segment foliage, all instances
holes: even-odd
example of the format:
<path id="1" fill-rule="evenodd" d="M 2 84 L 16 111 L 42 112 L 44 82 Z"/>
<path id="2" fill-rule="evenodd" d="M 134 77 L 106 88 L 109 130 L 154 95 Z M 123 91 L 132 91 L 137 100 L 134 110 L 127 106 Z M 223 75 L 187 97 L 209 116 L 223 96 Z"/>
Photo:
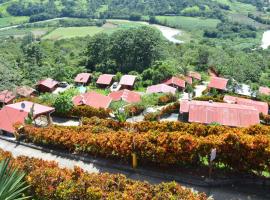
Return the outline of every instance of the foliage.
<path id="1" fill-rule="evenodd" d="M 205 96 L 197 97 L 193 98 L 193 100 L 202 101 L 208 101 L 212 100 L 214 102 L 219 102 L 223 103 L 224 101 L 223 100 L 224 96 L 222 95 L 218 95 L 216 96 Z"/>
<path id="2" fill-rule="evenodd" d="M 1 159 L 0 166 L 0 186 L 1 190 L 0 195 L 0 199 L 4 199 L 17 200 L 29 199 L 31 197 L 27 197 L 23 194 L 29 186 L 27 186 L 25 181 L 23 181 L 25 174 L 21 172 L 17 169 L 13 167 L 10 161 L 10 157 L 6 157 L 5 161 Z M 0 151 L 1 154 L 3 152 L 1 151 Z"/>
<path id="3" fill-rule="evenodd" d="M 145 199 L 156 199 L 170 197 L 176 199 L 191 200 L 207 200 L 207 196 L 203 193 L 196 193 L 189 189 L 181 186 L 174 182 L 154 185 L 144 182 L 131 180 L 120 174 L 98 173 L 87 173 L 77 166 L 73 169 L 61 169 L 54 161 L 45 161 L 21 156 L 17 158 L 11 158 L 14 166 L 26 173 L 25 181 L 30 185 L 29 191 L 33 198 L 34 199 L 52 200 L 89 199 L 112 199 L 116 198 L 122 200 L 128 199 L 137 200 L 144 198 Z M 0 160 L 10 157 L 9 153 L 0 149 Z"/>
<path id="4" fill-rule="evenodd" d="M 144 115 L 144 121 L 148 121 L 152 122 L 155 121 L 159 121 L 160 117 L 160 113 L 158 112 L 154 112 L 152 113 L 148 113 Z"/>
<path id="5" fill-rule="evenodd" d="M 177 96 L 170 93 L 168 94 L 166 94 L 160 97 L 159 96 L 158 103 L 160 105 L 165 105 L 169 103 L 171 103 L 177 101 Z"/>
<path id="6" fill-rule="evenodd" d="M 109 114 L 111 111 L 107 109 L 102 108 L 96 109 L 98 108 L 94 108 L 86 105 L 84 106 L 76 106 L 72 108 L 69 112 L 65 113 L 64 112 L 64 116 L 71 117 L 88 117 L 88 118 L 96 116 L 100 118 L 108 118 L 110 116 Z"/>
<path id="7" fill-rule="evenodd" d="M 59 115 L 64 115 L 72 110 L 73 106 L 72 97 L 71 95 L 67 93 L 64 93 L 60 95 L 55 99 L 55 101 L 53 105 L 55 108 L 56 113 L 61 114 Z"/>

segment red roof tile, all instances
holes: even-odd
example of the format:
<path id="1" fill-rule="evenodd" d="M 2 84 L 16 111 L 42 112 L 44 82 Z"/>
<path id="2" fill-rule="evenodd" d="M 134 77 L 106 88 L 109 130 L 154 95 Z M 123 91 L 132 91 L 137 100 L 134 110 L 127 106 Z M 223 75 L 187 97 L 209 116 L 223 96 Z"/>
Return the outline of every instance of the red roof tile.
<path id="1" fill-rule="evenodd" d="M 112 80 L 115 75 L 107 74 L 104 74 L 100 75 L 96 83 L 99 84 L 106 85 L 110 85 L 112 81 Z"/>
<path id="2" fill-rule="evenodd" d="M 13 92 L 6 90 L 1 92 L 0 93 L 0 102 L 3 103 L 7 104 L 12 102 L 16 97 L 15 93 L 14 95 Z"/>
<path id="3" fill-rule="evenodd" d="M 6 106 L 1 110 L 0 111 L 0 129 L 8 132 L 12 133 L 15 131 L 13 127 L 14 124 L 17 123 L 24 123 L 24 121 L 33 105 L 33 104 L 34 103 L 25 101 L 19 103 L 13 104 Z M 48 107 L 38 104 L 34 104 L 34 116 L 35 118 L 41 115 L 53 112 L 54 110 L 54 108 Z M 21 104 L 24 103 L 25 107 L 24 109 L 21 108 Z"/>
<path id="4" fill-rule="evenodd" d="M 225 95 L 224 99 L 223 99 L 225 102 L 238 104 L 241 105 L 251 106 L 257 109 L 260 113 L 267 114 L 268 114 L 268 112 L 269 108 L 268 103 L 264 102 L 256 101 L 249 99 L 242 98 L 238 97 L 228 96 L 230 95 Z"/>
<path id="5" fill-rule="evenodd" d="M 52 89 L 56 87 L 59 83 L 59 82 L 54 80 L 50 78 L 49 78 L 39 81 L 37 85 L 41 85 L 46 87 L 50 89 Z"/>
<path id="6" fill-rule="evenodd" d="M 160 84 L 156 85 L 153 85 L 148 87 L 146 93 L 150 94 L 153 93 L 170 93 L 175 94 L 176 92 L 176 88 L 169 86 L 165 84 Z"/>
<path id="7" fill-rule="evenodd" d="M 112 101 L 118 101 L 122 100 L 129 103 L 136 103 L 141 101 L 141 97 L 140 94 L 137 93 L 126 89 L 124 90 L 122 90 L 110 93 L 109 96 L 110 97 L 114 100 Z"/>
<path id="8" fill-rule="evenodd" d="M 26 97 L 28 97 L 34 94 L 36 90 L 28 86 L 19 86 L 21 87 L 17 87 L 16 92 L 19 96 Z"/>
<path id="9" fill-rule="evenodd" d="M 184 79 L 188 84 L 192 85 L 193 82 L 192 77 L 185 76 Z"/>
<path id="10" fill-rule="evenodd" d="M 78 106 L 81 105 L 87 105 L 96 108 L 108 108 L 112 100 L 110 97 L 94 92 L 87 92 L 89 93 L 82 94 L 74 97 L 73 100 L 74 105 Z"/>
<path id="11" fill-rule="evenodd" d="M 122 85 L 129 86 L 133 86 L 137 77 L 138 76 L 130 75 L 125 75 L 123 76 L 122 76 L 119 84 Z"/>
<path id="12" fill-rule="evenodd" d="M 259 89 L 259 93 L 265 95 L 270 95 L 270 88 L 266 87 L 260 87 Z"/>
<path id="13" fill-rule="evenodd" d="M 189 74 L 189 76 L 195 79 L 200 80 L 201 80 L 201 74 L 197 72 L 190 71 Z"/>
<path id="14" fill-rule="evenodd" d="M 228 79 L 217 77 L 211 77 L 211 80 L 208 86 L 209 88 L 213 88 L 223 90 L 227 90 L 227 87 Z"/>
<path id="15" fill-rule="evenodd" d="M 214 102 L 212 103 L 201 101 L 191 101 L 187 107 L 186 104 L 182 110 L 180 104 L 180 113 L 188 110 L 189 114 L 189 122 L 195 122 L 199 123 L 210 124 L 216 122 L 222 125 L 237 127 L 246 127 L 260 123 L 259 114 L 258 110 L 253 107 L 249 106 L 233 104 L 223 103 L 218 103 Z"/>
<path id="16" fill-rule="evenodd" d="M 181 79 L 176 77 L 173 77 L 168 80 L 164 82 L 164 84 L 172 86 L 176 86 L 181 88 L 185 88 L 185 81 Z"/>
<path id="17" fill-rule="evenodd" d="M 77 75 L 75 79 L 75 82 L 78 83 L 88 83 L 91 76 L 91 74 L 89 73 L 81 73 Z"/>

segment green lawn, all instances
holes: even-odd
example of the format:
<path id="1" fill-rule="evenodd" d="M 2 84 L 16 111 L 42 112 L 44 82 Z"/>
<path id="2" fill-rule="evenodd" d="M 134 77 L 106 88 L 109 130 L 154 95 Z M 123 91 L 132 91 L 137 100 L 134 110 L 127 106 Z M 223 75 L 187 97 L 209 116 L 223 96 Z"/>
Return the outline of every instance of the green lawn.
<path id="1" fill-rule="evenodd" d="M 230 10 L 232 11 L 229 11 L 233 13 L 237 13 L 240 14 L 238 13 L 247 14 L 249 12 L 253 12 L 253 14 L 256 10 L 256 7 L 250 4 L 242 3 L 236 0 L 214 0 L 214 1 L 230 6 Z"/>
<path id="2" fill-rule="evenodd" d="M 83 37 L 88 36 L 86 35 L 92 36 L 105 30 L 104 28 L 100 27 L 92 26 L 88 26 L 90 27 L 64 27 L 58 28 L 53 31 L 44 37 L 42 38 L 45 39 L 50 39 L 54 40 L 71 38 L 76 37 Z"/>
<path id="3" fill-rule="evenodd" d="M 12 16 L 8 17 L 0 18 L 0 27 L 5 27 L 15 25 L 24 23 L 28 22 L 29 18 L 29 17 L 24 16 L 18 17 L 13 17 Z"/>
<path id="4" fill-rule="evenodd" d="M 221 21 L 216 19 L 202 18 L 194 17 L 176 16 L 157 16 L 157 20 L 162 23 L 162 24 L 171 26 L 186 30 L 191 31 L 204 29 L 211 28 L 215 28 L 216 26 L 216 25 Z"/>

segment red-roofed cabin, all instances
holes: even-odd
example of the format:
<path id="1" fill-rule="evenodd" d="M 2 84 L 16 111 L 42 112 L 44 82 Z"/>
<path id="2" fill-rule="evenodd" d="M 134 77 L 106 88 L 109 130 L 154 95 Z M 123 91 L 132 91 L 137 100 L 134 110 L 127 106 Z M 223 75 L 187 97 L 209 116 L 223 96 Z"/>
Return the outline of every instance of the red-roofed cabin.
<path id="1" fill-rule="evenodd" d="M 184 90 L 186 85 L 185 86 L 185 81 L 181 79 L 176 77 L 173 77 L 164 82 L 164 84 L 168 85 L 169 86 L 173 87 L 179 90 L 180 91 Z"/>
<path id="2" fill-rule="evenodd" d="M 128 103 L 137 103 L 141 101 L 141 95 L 135 92 L 125 89 L 123 90 L 122 90 L 110 93 L 109 96 L 110 97 L 111 97 L 113 101 L 118 101 L 122 100 Z"/>
<path id="3" fill-rule="evenodd" d="M 121 89 L 127 89 L 131 90 L 135 87 L 134 86 L 137 76 L 131 75 L 123 75 L 120 80 L 119 84 L 121 85 Z"/>
<path id="4" fill-rule="evenodd" d="M 47 118 L 48 125 L 51 123 L 50 114 L 54 112 L 55 110 L 54 108 L 45 106 L 38 104 L 26 101 L 22 102 L 21 102 L 13 104 L 7 105 L 1 110 L 0 111 L 0 129 L 4 132 L 10 133 L 14 133 L 15 131 L 13 125 L 17 123 L 24 123 L 25 118 L 27 117 L 30 112 L 30 111 L 33 107 L 33 118 L 36 119 L 41 116 L 46 116 Z"/>
<path id="5" fill-rule="evenodd" d="M 186 76 L 185 75 L 184 79 L 188 84 L 192 85 L 193 81 L 192 77 Z"/>
<path id="6" fill-rule="evenodd" d="M 113 81 L 113 79 L 115 75 L 109 74 L 104 74 L 100 75 L 96 83 L 97 85 L 98 86 L 102 88 L 105 88 L 111 85 Z"/>
<path id="7" fill-rule="evenodd" d="M 160 84 L 156 85 L 153 85 L 148 87 L 146 92 L 147 94 L 160 93 L 170 93 L 175 94 L 177 89 L 174 87 L 169 86 L 165 84 Z"/>
<path id="8" fill-rule="evenodd" d="M 199 81 L 201 81 L 201 74 L 197 72 L 190 71 L 188 75 L 190 77 Z"/>
<path id="9" fill-rule="evenodd" d="M 237 97 L 226 95 L 225 95 L 223 100 L 228 103 L 237 104 L 242 105 L 251 106 L 255 108 L 260 112 L 258 113 L 262 113 L 266 115 L 267 115 L 269 111 L 269 108 L 268 103 L 264 102 L 256 101 L 249 99 L 248 99 Z"/>
<path id="10" fill-rule="evenodd" d="M 227 89 L 228 79 L 217 77 L 211 77 L 211 80 L 209 84 L 208 83 L 208 88 L 211 88 L 216 89 L 222 91 L 226 91 Z"/>
<path id="11" fill-rule="evenodd" d="M 108 108 L 112 100 L 111 97 L 106 96 L 95 92 L 87 92 L 89 93 L 82 94 L 74 97 L 73 99 L 73 103 L 75 106 L 86 105 L 96 108 Z"/>
<path id="12" fill-rule="evenodd" d="M 74 82 L 76 83 L 74 84 L 81 85 L 88 85 L 91 79 L 91 74 L 89 73 L 82 73 L 78 74 L 75 78 Z"/>
<path id="13" fill-rule="evenodd" d="M 180 104 L 180 119 L 185 120 L 186 118 L 188 122 L 193 122 L 205 124 L 217 123 L 228 126 L 235 127 L 246 127 L 258 124 L 260 123 L 259 113 L 258 110 L 253 107 L 249 106 L 235 104 L 221 103 L 212 102 L 198 101 L 182 101 Z"/>
<path id="14" fill-rule="evenodd" d="M 41 93 L 46 93 L 46 92 L 50 93 L 57 89 L 59 82 L 54 80 L 50 78 L 48 78 L 43 80 L 42 80 L 38 82 L 36 86 L 37 90 Z"/>
<path id="15" fill-rule="evenodd" d="M 13 103 L 13 102 L 16 97 L 16 96 L 13 92 L 6 90 L 1 92 L 0 93 L 0 106 L 7 104 Z"/>
<path id="16" fill-rule="evenodd" d="M 266 95 L 270 95 L 270 88 L 266 87 L 260 87 L 259 90 L 259 94 Z"/>
<path id="17" fill-rule="evenodd" d="M 16 94 L 20 97 L 26 98 L 27 97 L 35 96 L 36 92 L 36 90 L 28 86 L 19 86 L 21 87 L 17 87 L 16 92 Z"/>

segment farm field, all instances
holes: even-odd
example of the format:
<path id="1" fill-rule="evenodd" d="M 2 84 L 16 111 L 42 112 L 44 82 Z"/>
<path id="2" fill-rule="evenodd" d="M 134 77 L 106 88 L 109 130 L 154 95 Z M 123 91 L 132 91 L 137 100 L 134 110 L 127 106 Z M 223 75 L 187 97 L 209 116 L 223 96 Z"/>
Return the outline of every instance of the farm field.
<path id="1" fill-rule="evenodd" d="M 186 30 L 190 31 L 204 29 L 211 28 L 215 28 L 216 26 L 220 21 L 221 20 L 214 19 L 200 18 L 194 17 L 176 16 L 157 16 L 157 20 L 164 25 L 172 26 L 175 27 Z"/>
<path id="2" fill-rule="evenodd" d="M 20 17 L 13 17 L 12 16 L 8 17 L 0 18 L 0 28 L 9 26 L 16 25 L 28 22 L 29 18 L 29 17 L 22 16 Z"/>
<path id="3" fill-rule="evenodd" d="M 16 28 L 4 30 L 0 31 L 0 38 L 13 37 L 18 38 L 18 37 L 20 38 L 28 34 L 32 33 L 36 38 L 40 38 L 41 37 L 54 28 L 50 27 L 51 28 Z"/>

